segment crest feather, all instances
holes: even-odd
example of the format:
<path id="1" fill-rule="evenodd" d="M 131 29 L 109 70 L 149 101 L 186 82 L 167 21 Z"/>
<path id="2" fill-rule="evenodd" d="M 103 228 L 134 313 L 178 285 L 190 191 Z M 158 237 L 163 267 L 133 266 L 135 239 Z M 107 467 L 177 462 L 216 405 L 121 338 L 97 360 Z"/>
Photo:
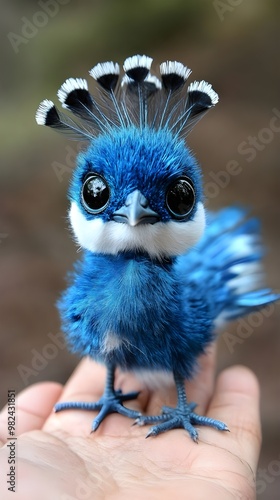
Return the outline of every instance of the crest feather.
<path id="1" fill-rule="evenodd" d="M 65 81 L 58 91 L 58 98 L 63 107 L 75 114 L 79 119 L 81 123 L 77 123 L 66 115 L 58 111 L 53 102 L 47 99 L 40 104 L 36 113 L 36 120 L 39 125 L 45 125 L 90 140 L 96 135 L 119 128 L 134 126 L 141 128 L 146 126 L 157 129 L 163 128 L 168 129 L 175 135 L 185 136 L 205 113 L 218 102 L 218 95 L 207 81 L 195 81 L 186 87 L 186 82 L 191 73 L 190 68 L 177 61 L 166 61 L 160 64 L 159 71 L 161 77 L 151 74 L 152 57 L 137 54 L 126 59 L 123 64 L 124 75 L 119 82 L 120 74 L 120 67 L 118 63 L 109 61 L 96 64 L 89 72 L 100 87 L 100 94 L 95 98 L 89 93 L 87 81 L 82 78 L 70 78 Z"/>
<path id="2" fill-rule="evenodd" d="M 38 125 L 44 125 L 49 126 L 50 123 L 55 123 L 58 116 L 57 111 L 54 104 L 51 100 L 45 99 L 40 104 L 36 112 L 35 117 L 36 121 Z"/>
<path id="3" fill-rule="evenodd" d="M 76 95 L 83 95 L 83 90 L 84 91 L 88 91 L 88 87 L 87 82 L 85 79 L 79 78 L 68 78 L 63 84 L 58 91 L 57 94 L 59 100 L 62 104 L 62 106 L 67 108 L 67 101 L 69 97 L 71 94 Z"/>
<path id="4" fill-rule="evenodd" d="M 116 87 L 118 80 L 120 71 L 119 64 L 109 61 L 110 62 L 99 63 L 92 68 L 89 72 L 90 76 L 92 76 L 100 85 L 104 89 L 110 91 L 114 91 Z"/>
<path id="5" fill-rule="evenodd" d="M 152 62 L 152 58 L 148 56 L 142 55 L 136 55 L 126 59 L 123 64 L 123 68 L 128 77 L 134 80 L 135 82 L 140 83 L 144 81 L 148 74 L 150 70 Z"/>
<path id="6" fill-rule="evenodd" d="M 191 73 L 191 69 L 179 62 L 175 61 L 167 61 L 160 64 L 160 71 L 162 79 L 163 84 L 166 89 L 172 92 L 177 90 L 182 87 Z"/>
<path id="7" fill-rule="evenodd" d="M 213 106 L 218 103 L 219 99 L 218 94 L 213 90 L 212 85 L 207 82 L 203 80 L 201 81 L 195 81 L 190 84 L 188 88 L 188 92 L 189 94 L 192 92 L 197 92 L 197 94 L 201 93 L 201 98 L 204 93 L 204 97 L 205 99 L 207 95 L 208 96 L 210 105 L 208 107 Z"/>

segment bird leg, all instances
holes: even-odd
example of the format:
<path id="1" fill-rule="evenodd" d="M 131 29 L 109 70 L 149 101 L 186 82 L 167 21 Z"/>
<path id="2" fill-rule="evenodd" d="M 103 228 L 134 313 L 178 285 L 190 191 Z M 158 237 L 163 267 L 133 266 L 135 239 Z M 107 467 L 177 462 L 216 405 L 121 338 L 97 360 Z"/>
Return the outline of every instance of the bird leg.
<path id="1" fill-rule="evenodd" d="M 189 403 L 187 401 L 186 393 L 185 389 L 184 378 L 174 372 L 174 378 L 177 390 L 178 400 L 176 408 L 165 406 L 163 406 L 161 415 L 155 416 L 142 416 L 137 418 L 135 423 L 139 425 L 156 424 L 152 426 L 146 437 L 154 436 L 172 429 L 183 428 L 187 431 L 195 442 L 198 442 L 198 433 L 193 425 L 200 425 L 209 426 L 219 430 L 228 431 L 228 427 L 223 422 L 207 417 L 199 415 L 193 411 L 197 405 L 193 402 Z"/>
<path id="2" fill-rule="evenodd" d="M 96 402 L 65 402 L 57 403 L 54 408 L 54 412 L 71 409 L 75 409 L 93 411 L 100 411 L 92 423 L 92 432 L 96 430 L 108 414 L 117 413 L 134 419 L 140 417 L 141 413 L 127 408 L 122 405 L 124 401 L 132 400 L 137 398 L 140 392 L 131 392 L 123 395 L 121 390 L 115 390 L 114 387 L 115 366 L 108 366 L 107 371 L 107 376 L 103 396 Z"/>

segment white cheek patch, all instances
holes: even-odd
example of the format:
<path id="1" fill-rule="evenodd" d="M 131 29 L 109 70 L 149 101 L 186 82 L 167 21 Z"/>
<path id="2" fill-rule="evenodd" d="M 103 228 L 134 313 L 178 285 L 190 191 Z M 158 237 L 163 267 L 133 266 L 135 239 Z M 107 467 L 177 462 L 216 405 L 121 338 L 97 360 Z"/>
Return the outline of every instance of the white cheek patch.
<path id="1" fill-rule="evenodd" d="M 186 222 L 178 222 L 174 221 L 160 222 L 153 224 L 145 224 L 132 227 L 127 224 L 119 223 L 114 221 L 104 222 L 101 218 L 97 217 L 91 220 L 87 220 L 75 202 L 72 202 L 69 213 L 70 222 L 76 239 L 79 245 L 83 248 L 95 253 L 111 254 L 115 255 L 122 252 L 129 251 L 141 251 L 147 253 L 152 257 L 161 258 L 167 256 L 174 256 L 182 254 L 194 246 L 203 234 L 205 227 L 205 213 L 203 203 L 198 203 L 196 213 L 194 219 Z"/>

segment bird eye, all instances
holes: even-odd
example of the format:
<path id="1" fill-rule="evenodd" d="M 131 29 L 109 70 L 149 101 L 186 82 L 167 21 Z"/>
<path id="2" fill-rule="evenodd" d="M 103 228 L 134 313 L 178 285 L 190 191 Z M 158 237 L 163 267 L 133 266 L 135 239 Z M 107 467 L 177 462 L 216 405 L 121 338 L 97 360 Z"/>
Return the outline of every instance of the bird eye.
<path id="1" fill-rule="evenodd" d="M 82 202 L 85 208 L 88 212 L 93 214 L 97 214 L 103 211 L 107 206 L 109 201 L 110 195 L 110 191 L 107 183 L 103 177 L 96 174 L 91 174 L 85 181 L 83 185 L 81 194 Z"/>
<path id="2" fill-rule="evenodd" d="M 169 211 L 172 215 L 179 219 L 184 218 L 190 213 L 195 203 L 195 194 L 192 182 L 186 177 L 177 180 L 170 185 L 167 191 L 166 196 L 166 204 Z"/>

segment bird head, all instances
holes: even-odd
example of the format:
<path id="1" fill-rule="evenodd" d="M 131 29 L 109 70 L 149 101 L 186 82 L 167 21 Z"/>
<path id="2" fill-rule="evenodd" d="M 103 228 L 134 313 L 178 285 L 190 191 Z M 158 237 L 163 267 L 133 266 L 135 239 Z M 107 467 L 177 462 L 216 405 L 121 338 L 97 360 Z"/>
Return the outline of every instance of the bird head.
<path id="1" fill-rule="evenodd" d="M 124 62 L 124 77 L 119 85 L 119 66 L 111 62 L 98 64 L 90 72 L 101 88 L 101 94 L 97 100 L 89 93 L 86 81 L 82 79 L 68 79 L 57 93 L 63 106 L 74 113 L 80 120 L 79 124 L 56 109 L 52 101 L 44 100 L 39 107 L 36 116 L 37 122 L 88 140 L 90 145 L 78 157 L 69 192 L 70 204 L 69 218 L 75 238 L 81 247 L 92 252 L 106 254 L 135 253 L 146 254 L 153 258 L 161 259 L 182 254 L 195 245 L 204 232 L 205 219 L 200 168 L 185 143 L 184 137 L 203 114 L 219 100 L 210 84 L 204 81 L 192 83 L 187 89 L 185 84 L 191 70 L 177 62 L 169 61 L 160 65 L 161 80 L 150 74 L 151 59 L 146 56 L 133 56 Z"/>

